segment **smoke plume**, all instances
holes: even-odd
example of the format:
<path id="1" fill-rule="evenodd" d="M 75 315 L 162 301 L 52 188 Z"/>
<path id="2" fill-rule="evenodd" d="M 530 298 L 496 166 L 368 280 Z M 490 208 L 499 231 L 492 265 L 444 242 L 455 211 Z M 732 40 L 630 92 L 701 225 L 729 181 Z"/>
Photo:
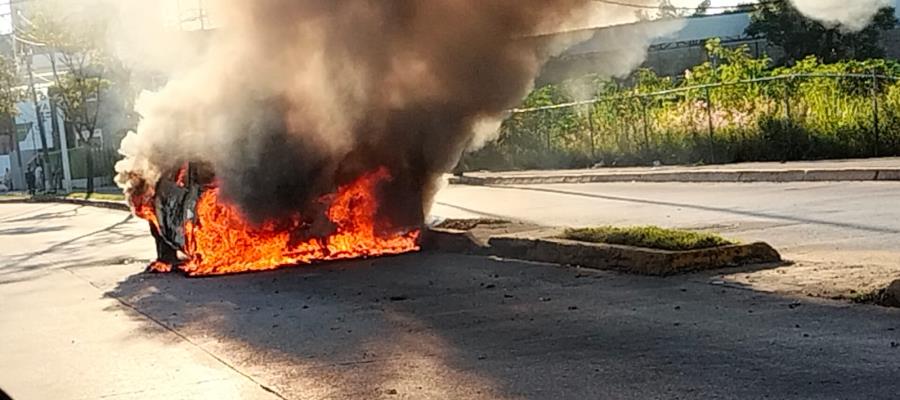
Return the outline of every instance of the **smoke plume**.
<path id="1" fill-rule="evenodd" d="M 809 17 L 829 26 L 836 26 L 848 31 L 858 31 L 863 29 L 871 23 L 874 16 L 883 8 L 892 6 L 892 0 L 791 0 L 798 10 Z"/>
<path id="2" fill-rule="evenodd" d="M 150 183 L 185 160 L 207 161 L 217 173 L 223 196 L 237 205 L 251 221 L 278 219 L 309 208 L 320 196 L 366 172 L 386 166 L 394 178 L 380 192 L 383 218 L 399 225 L 422 223 L 440 175 L 454 167 L 465 148 L 477 140 L 476 133 L 495 124 L 526 95 L 544 60 L 569 44 L 537 34 L 589 23 L 591 0 L 412 0 L 374 1 L 220 0 L 215 9 L 223 27 L 214 32 L 203 58 L 175 75 L 162 90 L 142 96 L 137 107 L 143 118 L 137 131 L 123 141 L 121 150 L 127 158 L 117 165 L 118 181 L 126 190 Z"/>

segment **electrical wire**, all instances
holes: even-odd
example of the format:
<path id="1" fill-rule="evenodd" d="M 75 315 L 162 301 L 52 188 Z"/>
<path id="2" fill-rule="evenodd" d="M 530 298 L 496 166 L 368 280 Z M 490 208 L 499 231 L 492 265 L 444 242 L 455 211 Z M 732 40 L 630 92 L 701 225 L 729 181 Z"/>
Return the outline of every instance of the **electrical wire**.
<path id="1" fill-rule="evenodd" d="M 711 5 L 704 8 L 708 10 L 727 10 L 738 9 L 744 7 L 751 7 L 759 5 L 764 5 L 780 3 L 784 2 L 784 0 L 766 0 L 749 3 L 744 3 L 727 6 L 713 6 Z M 625 1 L 615 0 L 593 0 L 591 1 L 612 5 L 639 9 L 656 10 L 661 9 L 660 5 L 651 5 L 630 3 Z M 667 6 L 666 9 L 670 9 L 682 11 L 693 11 L 697 10 L 697 7 L 693 7 Z M 24 0 L 28 2 L 32 0 Z"/>

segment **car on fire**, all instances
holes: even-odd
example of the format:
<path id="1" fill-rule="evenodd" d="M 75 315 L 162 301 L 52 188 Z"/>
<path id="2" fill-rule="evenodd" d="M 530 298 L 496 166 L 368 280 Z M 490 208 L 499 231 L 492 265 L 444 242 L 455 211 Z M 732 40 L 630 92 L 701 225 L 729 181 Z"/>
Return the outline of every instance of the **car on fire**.
<path id="1" fill-rule="evenodd" d="M 139 189 L 130 191 L 129 200 L 136 215 L 149 221 L 151 232 L 156 242 L 157 259 L 147 267 L 154 272 L 180 271 L 190 276 L 216 275 L 273 269 L 293 265 L 323 261 L 403 253 L 418 250 L 419 226 L 390 230 L 378 226 L 376 212 L 378 207 L 377 186 L 391 178 L 385 167 L 362 175 L 319 199 L 325 207 L 305 215 L 296 214 L 277 221 L 258 223 L 247 222 L 239 207 L 219 197 L 220 190 L 212 166 L 199 162 L 190 162 L 163 175 L 151 189 L 145 180 Z"/>
<path id="2" fill-rule="evenodd" d="M 150 231 L 155 241 L 157 257 L 148 268 L 157 272 L 166 272 L 170 271 L 183 262 L 187 255 L 185 228 L 186 222 L 196 219 L 196 204 L 204 191 L 210 188 L 214 181 L 214 175 L 209 167 L 202 163 L 190 162 L 178 169 L 165 174 L 160 178 L 153 191 L 150 207 L 145 207 L 144 215 L 139 215 L 150 221 Z"/>

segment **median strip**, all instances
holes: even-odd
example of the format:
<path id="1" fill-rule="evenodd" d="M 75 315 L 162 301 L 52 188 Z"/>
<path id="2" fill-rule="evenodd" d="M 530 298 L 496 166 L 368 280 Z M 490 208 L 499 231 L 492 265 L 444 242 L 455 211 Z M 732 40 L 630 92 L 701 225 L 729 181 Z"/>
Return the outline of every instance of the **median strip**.
<path id="1" fill-rule="evenodd" d="M 663 276 L 746 265 L 780 263 L 782 259 L 778 252 L 766 243 L 741 244 L 710 234 L 650 227 L 607 227 L 572 229 L 537 227 L 509 221 L 507 225 L 495 223 L 490 227 L 476 224 L 472 229 L 449 229 L 438 225 L 429 229 L 424 238 L 423 248 L 446 252 L 497 256 L 507 258 L 577 266 L 603 270 L 611 270 L 642 275 Z"/>

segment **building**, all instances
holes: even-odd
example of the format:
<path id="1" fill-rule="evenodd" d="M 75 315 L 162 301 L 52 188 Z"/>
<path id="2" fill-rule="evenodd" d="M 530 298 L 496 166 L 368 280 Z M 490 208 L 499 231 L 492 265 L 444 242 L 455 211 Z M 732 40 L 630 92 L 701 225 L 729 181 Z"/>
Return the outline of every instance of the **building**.
<path id="1" fill-rule="evenodd" d="M 72 186 L 77 188 L 86 186 L 84 159 L 86 150 L 95 155 L 95 166 L 102 176 L 95 180 L 95 185 L 112 185 L 112 167 L 121 141 L 129 129 L 133 129 L 137 119 L 129 105 L 129 94 L 113 89 L 100 94 L 100 113 L 89 144 L 84 142 L 81 135 L 66 123 L 64 111 L 50 104 L 48 91 L 54 87 L 57 75 L 63 76 L 69 72 L 59 54 L 30 38 L 26 31 L 38 2 L 27 1 L 10 3 L 10 26 L 0 37 L 0 54 L 16 61 L 19 78 L 23 86 L 19 88 L 24 91 L 30 90 L 29 81 L 33 77 L 41 116 L 35 112 L 35 107 L 30 91 L 18 107 L 18 114 L 13 121 L 0 117 L 0 177 L 9 168 L 16 188 L 24 188 L 24 169 L 42 152 L 41 122 L 54 170 L 58 175 L 62 174 L 64 154 L 69 161 Z M 204 6 L 204 0 L 162 0 L 155 4 L 160 20 L 149 19 L 149 24 L 158 23 L 162 30 L 180 32 L 190 40 L 206 38 L 196 33 L 213 26 L 215 21 Z M 96 14 L 97 9 L 90 9 L 90 1 L 66 4 L 65 14 L 77 20 L 79 16 Z M 157 82 L 165 80 L 129 74 L 127 78 L 133 85 L 137 80 Z M 106 73 L 109 80 L 118 79 L 113 73 Z M 62 151 L 62 143 L 66 144 L 66 152 Z M 110 12 L 112 19 L 117 15 Z"/>
<path id="2" fill-rule="evenodd" d="M 751 21 L 750 12 L 730 13 L 693 17 L 677 20 L 664 20 L 644 21 L 585 30 L 581 32 L 566 32 L 567 35 L 577 34 L 589 36 L 588 40 L 572 47 L 546 65 L 538 84 L 558 82 L 600 71 L 612 76 L 622 76 L 640 66 L 652 69 L 658 74 L 664 76 L 678 76 L 691 67 L 709 60 L 704 46 L 707 40 L 720 37 L 723 45 L 731 47 L 746 45 L 755 57 L 767 55 L 777 60 L 783 53 L 781 49 L 769 45 L 765 37 L 749 37 L 745 32 Z M 896 29 L 885 34 L 881 41 L 888 58 L 900 58 L 900 29 Z M 900 19 L 900 0 L 894 0 L 895 4 Z"/>

